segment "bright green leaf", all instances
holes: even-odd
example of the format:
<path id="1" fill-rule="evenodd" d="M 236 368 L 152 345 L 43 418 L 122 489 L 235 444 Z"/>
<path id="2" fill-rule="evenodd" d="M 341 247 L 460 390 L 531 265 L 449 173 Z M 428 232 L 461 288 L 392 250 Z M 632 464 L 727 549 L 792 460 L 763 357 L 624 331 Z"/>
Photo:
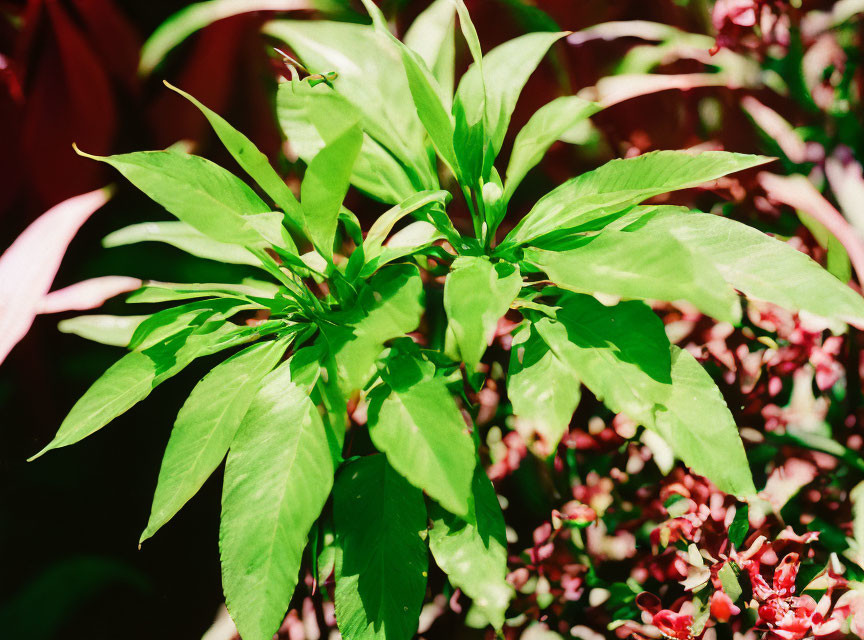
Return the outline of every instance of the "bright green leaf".
<path id="1" fill-rule="evenodd" d="M 335 606 L 338 627 L 344 640 L 409 640 L 417 631 L 419 614 L 425 594 L 428 562 L 425 542 L 426 512 L 421 492 L 413 487 L 389 466 L 383 455 L 371 455 L 349 462 L 341 471 L 334 487 L 334 521 L 337 544 Z"/>
<path id="2" fill-rule="evenodd" d="M 717 151 L 709 151 L 696 154 L 682 151 L 655 151 L 633 158 L 612 160 L 598 169 L 573 178 L 544 196 L 506 238 L 510 241 L 521 244 L 557 230 L 577 227 L 607 215 L 623 211 L 651 197 L 671 191 L 697 186 L 731 173 L 764 164 L 770 158 Z"/>
<path id="3" fill-rule="evenodd" d="M 493 337 L 498 322 L 505 314 L 521 289 L 522 279 L 518 267 L 506 262 L 492 263 L 484 257 L 462 256 L 454 261 L 444 286 L 444 306 L 455 342 L 462 359 L 470 371 L 474 371 Z"/>
<path id="4" fill-rule="evenodd" d="M 345 394 L 360 389 L 369 381 L 375 370 L 375 363 L 384 347 L 385 342 L 402 336 L 418 327 L 423 311 L 423 291 L 422 282 L 417 268 L 409 265 L 394 265 L 380 271 L 362 289 L 355 309 L 337 313 L 331 316 L 332 323 L 321 326 L 336 361 L 340 386 Z"/>
<path id="5" fill-rule="evenodd" d="M 264 376 L 275 366 L 286 350 L 288 342 L 284 340 L 255 344 L 223 362 L 210 371 L 195 387 L 179 412 L 164 455 L 148 524 L 141 536 L 141 542 L 149 538 L 178 512 L 196 493 L 224 458 Z"/>
<path id="6" fill-rule="evenodd" d="M 164 341 L 142 351 L 134 351 L 126 355 L 113 365 L 96 381 L 73 407 L 61 425 L 53 440 L 30 460 L 34 459 L 53 449 L 74 444 L 97 431 L 142 400 L 160 383 L 179 372 L 196 358 L 210 354 L 248 340 L 244 335 L 241 339 L 235 327 L 221 322 L 212 322 L 197 328 L 189 327 Z"/>
<path id="7" fill-rule="evenodd" d="M 424 130 L 412 100 L 400 53 L 371 26 L 327 21 L 271 21 L 264 32 L 288 43 L 307 68 L 314 73 L 326 73 L 334 71 L 338 74 L 332 85 L 362 113 L 362 129 L 398 158 L 417 175 L 423 188 L 437 188 L 437 179 L 426 150 Z"/>
<path id="8" fill-rule="evenodd" d="M 86 339 L 107 345 L 124 347 L 128 345 L 136 328 L 150 316 L 145 315 L 127 316 L 97 315 L 83 315 L 58 322 L 58 330 L 64 333 L 71 333 Z"/>
<path id="9" fill-rule="evenodd" d="M 187 223 L 178 221 L 150 222 L 131 225 L 113 232 L 103 239 L 102 244 L 107 248 L 122 246 L 149 241 L 166 243 L 197 257 L 227 263 L 260 266 L 260 262 L 253 254 L 243 247 L 212 239 Z"/>
<path id="10" fill-rule="evenodd" d="M 204 158 L 175 151 L 149 151 L 103 157 L 81 154 L 112 165 L 137 187 L 179 219 L 215 240 L 245 246 L 263 246 L 267 243 L 251 219 L 244 218 L 244 214 L 261 214 L 270 212 L 270 208 L 241 180 L 226 170 Z"/>
<path id="11" fill-rule="evenodd" d="M 416 193 L 380 216 L 370 227 L 363 244 L 364 257 L 368 261 L 380 255 L 383 250 L 382 246 L 396 223 L 403 218 L 432 203 L 437 203 L 444 207 L 451 197 L 448 191 L 438 190 L 440 191 L 424 191 Z"/>
<path id="12" fill-rule="evenodd" d="M 404 41 L 408 47 L 418 53 L 435 78 L 441 91 L 440 98 L 445 108 L 450 109 L 452 104 L 455 72 L 455 8 L 452 0 L 434 0 L 414 21 L 405 34 Z"/>
<path id="13" fill-rule="evenodd" d="M 325 83 L 312 85 L 307 81 L 294 80 L 280 83 L 277 94 L 277 116 L 291 149 L 308 165 L 326 143 L 332 140 L 339 131 L 344 130 L 360 120 L 360 111 L 344 97 Z M 353 185 L 377 199 L 390 204 L 402 201 L 414 192 L 415 188 L 404 165 L 364 131 L 364 137 L 360 152 L 354 165 L 351 180 Z"/>
<path id="14" fill-rule="evenodd" d="M 561 350 L 561 354 L 587 387 L 613 411 L 620 412 L 661 435 L 678 456 L 695 472 L 709 478 L 723 491 L 736 495 L 751 495 L 755 492 L 748 464 L 735 422 L 713 380 L 688 352 L 669 346 L 661 320 L 642 302 L 626 302 L 606 308 L 592 297 L 570 294 L 561 297 L 557 319 L 566 328 L 569 341 Z M 555 321 L 544 319 L 535 324 L 543 339 L 554 329 Z"/>
<path id="15" fill-rule="evenodd" d="M 673 302 L 683 300 L 691 303 L 705 313 L 719 320 L 738 324 L 742 316 L 738 295 L 727 283 L 711 261 L 700 253 L 692 251 L 673 235 L 665 233 L 648 233 L 643 230 L 630 232 L 605 229 L 597 235 L 581 238 L 576 247 L 565 251 L 538 249 L 525 249 L 525 260 L 545 272 L 558 286 L 581 293 L 603 293 L 630 299 L 653 299 Z"/>
<path id="16" fill-rule="evenodd" d="M 770 302 L 791 311 L 805 311 L 821 317 L 859 325 L 864 324 L 864 298 L 829 273 L 806 255 L 790 246 L 741 223 L 715 215 L 699 213 L 682 213 L 660 210 L 630 233 L 656 238 L 662 236 L 674 237 L 693 254 L 712 263 L 730 285 L 750 298 Z"/>
<path id="17" fill-rule="evenodd" d="M 580 400 L 581 383 L 577 374 L 560 355 L 568 340 L 566 330 L 561 324 L 550 324 L 542 337 L 530 323 L 513 337 L 507 387 L 507 394 L 516 417 L 516 427 L 525 442 L 530 444 L 539 455 L 548 456 L 555 452 L 562 437 L 567 431 L 570 422 Z"/>
<path id="18" fill-rule="evenodd" d="M 369 415 L 369 430 L 372 441 L 379 450 L 386 454 L 389 463 L 415 486 L 422 489 L 451 512 L 464 517 L 468 516 L 475 457 L 474 446 L 461 413 L 442 378 L 423 378 L 410 372 L 391 373 L 398 383 L 396 388 L 381 388 L 370 398 Z"/>
<path id="19" fill-rule="evenodd" d="M 360 150 L 363 138 L 359 128 L 352 127 L 328 144 L 313 158 L 308 166 L 301 185 L 301 205 L 299 211 L 301 226 L 317 250 L 327 258 L 332 258 L 333 244 L 337 228 L 338 216 L 348 189 L 354 163 Z"/>
<path id="20" fill-rule="evenodd" d="M 548 149 L 565 133 L 584 120 L 603 108 L 599 105 L 574 96 L 564 96 L 551 101 L 535 112 L 524 127 L 517 134 L 507 169 L 506 175 L 504 199 L 508 201 L 528 172 L 539 163 Z"/>
<path id="21" fill-rule="evenodd" d="M 237 130 L 223 118 L 189 94 L 165 82 L 167 86 L 194 104 L 205 116 L 228 151 L 243 169 L 288 216 L 289 220 L 296 222 L 299 204 L 290 189 L 273 168 L 265 155 L 242 133 Z"/>
<path id="22" fill-rule="evenodd" d="M 309 398 L 309 389 L 292 381 L 290 361 L 281 365 L 265 378 L 231 445 L 226 465 L 222 502 L 220 541 L 223 587 L 228 609 L 244 640 L 270 640 L 282 623 L 298 580 L 298 574 L 309 531 L 327 500 L 333 481 L 334 470 L 325 432 L 318 410 Z"/>
<path id="23" fill-rule="evenodd" d="M 429 509 L 432 523 L 429 536 L 430 548 L 437 564 L 448 576 L 450 582 L 468 595 L 486 616 L 494 628 L 500 630 L 503 625 L 505 612 L 513 595 L 513 588 L 506 582 L 507 568 L 507 545 L 504 519 L 495 491 L 482 466 L 478 465 L 474 473 L 472 514 L 468 522 L 453 515 L 436 504 Z"/>
<path id="24" fill-rule="evenodd" d="M 482 101 L 485 95 L 485 114 L 492 155 L 496 155 L 501 148 L 510 120 L 519 96 L 528 79 L 543 58 L 550 47 L 567 33 L 534 32 L 518 37 L 495 48 L 482 58 L 482 76 L 476 63 L 470 67 L 459 83 L 456 100 L 462 103 L 467 114 L 483 111 Z M 485 91 L 481 88 L 485 83 Z"/>

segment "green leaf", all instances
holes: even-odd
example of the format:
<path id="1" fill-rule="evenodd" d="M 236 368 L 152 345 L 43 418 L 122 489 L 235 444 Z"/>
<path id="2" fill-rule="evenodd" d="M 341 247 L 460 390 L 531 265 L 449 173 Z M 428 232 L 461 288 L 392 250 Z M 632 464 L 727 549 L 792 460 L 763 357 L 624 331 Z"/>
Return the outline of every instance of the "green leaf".
<path id="1" fill-rule="evenodd" d="M 716 151 L 709 151 L 696 154 L 682 151 L 655 151 L 634 158 L 613 160 L 599 168 L 570 180 L 544 196 L 507 236 L 507 241 L 522 244 L 557 230 L 577 227 L 607 215 L 623 211 L 651 197 L 671 191 L 697 186 L 731 173 L 763 164 L 771 160 L 764 157 Z"/>
<path id="2" fill-rule="evenodd" d="M 567 331 L 568 343 L 562 346 L 560 354 L 589 389 L 613 411 L 622 413 L 662 436 L 675 453 L 695 472 L 711 479 L 722 491 L 741 496 L 755 493 L 748 464 L 735 422 L 713 380 L 688 352 L 670 346 L 661 320 L 642 302 L 626 302 L 607 308 L 589 296 L 569 294 L 561 297 L 557 317 Z M 537 330 L 547 343 L 551 342 L 555 321 L 544 319 L 536 323 Z"/>
<path id="3" fill-rule="evenodd" d="M 325 432 L 318 410 L 309 398 L 309 388 L 293 381 L 289 361 L 282 364 L 265 378 L 231 445 L 226 465 L 222 502 L 220 541 L 223 587 L 228 609 L 244 640 L 269 640 L 281 625 L 297 583 L 299 569 L 309 530 L 321 512 L 332 487 L 334 470 Z"/>
<path id="4" fill-rule="evenodd" d="M 96 315 L 83 315 L 58 322 L 58 330 L 64 333 L 71 333 L 92 341 L 107 345 L 124 347 L 128 345 L 136 328 L 150 316 L 145 315 L 129 316 Z"/>
<path id="5" fill-rule="evenodd" d="M 394 265 L 378 271 L 359 292 L 357 306 L 353 309 L 336 313 L 330 316 L 331 323 L 321 325 L 322 332 L 326 338 L 336 361 L 340 387 L 346 395 L 365 386 L 375 371 L 375 363 L 384 347 L 384 343 L 402 336 L 418 327 L 423 311 L 423 285 L 417 268 L 410 265 Z"/>
<path id="6" fill-rule="evenodd" d="M 735 548 L 740 550 L 743 544 L 749 530 L 749 505 L 746 503 L 736 505 L 737 507 L 733 520 L 728 529 L 728 535 L 730 542 Z"/>
<path id="7" fill-rule="evenodd" d="M 468 516 L 475 459 L 474 446 L 461 413 L 442 378 L 426 377 L 416 363 L 406 358 L 398 358 L 398 365 L 391 364 L 388 385 L 380 387 L 369 397 L 369 434 L 375 446 L 386 455 L 389 463 L 413 485 L 423 490 L 453 513 L 464 517 Z"/>
<path id="8" fill-rule="evenodd" d="M 805 311 L 821 317 L 859 325 L 864 324 L 864 298 L 829 273 L 802 252 L 759 231 L 738 222 L 714 215 L 699 213 L 681 213 L 670 211 L 658 211 L 632 232 L 655 238 L 663 235 L 673 237 L 694 254 L 710 262 L 730 285 L 748 297 L 772 303 L 794 312 Z"/>
<path id="9" fill-rule="evenodd" d="M 270 212 L 270 208 L 241 180 L 226 170 L 203 158 L 174 151 L 151 151 L 100 157 L 78 152 L 82 155 L 112 165 L 137 187 L 179 219 L 212 238 L 222 242 L 247 246 L 265 246 L 275 238 L 263 238 L 252 216 L 244 218 L 244 214 L 260 214 Z"/>
<path id="10" fill-rule="evenodd" d="M 428 561 L 425 542 L 426 512 L 421 492 L 413 487 L 389 466 L 383 455 L 371 455 L 351 461 L 339 472 L 334 489 L 334 521 L 337 548 L 335 601 L 336 619 L 344 640 L 409 640 L 417 631 L 419 615 L 425 593 Z"/>
<path id="11" fill-rule="evenodd" d="M 521 289 L 522 278 L 517 266 L 505 262 L 491 263 L 486 257 L 461 256 L 454 261 L 444 287 L 444 306 L 456 346 L 470 373 L 475 370 L 493 336 L 498 322 L 505 314 Z"/>
<path id="12" fill-rule="evenodd" d="M 850 260 L 847 252 L 838 238 L 816 219 L 800 211 L 796 211 L 800 220 L 811 233 L 822 248 L 826 250 L 826 270 L 844 283 L 848 283 L 852 277 Z"/>
<path id="13" fill-rule="evenodd" d="M 288 221 L 297 222 L 299 203 L 287 185 L 273 168 L 265 155 L 242 133 L 237 130 L 218 114 L 211 110 L 191 95 L 165 81 L 165 85 L 191 102 L 203 113 L 228 151 L 243 169 L 288 216 Z M 296 253 L 296 246 L 292 252 Z"/>
<path id="14" fill-rule="evenodd" d="M 61 425 L 53 440 L 30 460 L 37 458 L 49 450 L 73 444 L 94 433 L 146 397 L 159 384 L 180 371 L 195 359 L 249 340 L 234 327 L 221 322 L 212 322 L 197 328 L 189 327 L 173 335 L 166 340 L 141 351 L 134 351 L 126 355 L 113 365 L 96 381 L 73 407 Z"/>
<path id="15" fill-rule="evenodd" d="M 127 297 L 126 303 L 155 303 L 207 297 L 227 298 L 235 300 L 243 300 L 251 303 L 255 306 L 263 306 L 254 302 L 254 298 L 272 298 L 280 291 L 278 286 L 268 282 L 258 282 L 243 284 L 215 283 L 168 283 L 152 281 L 146 281 L 144 286 Z"/>
<path id="16" fill-rule="evenodd" d="M 373 21 L 376 31 L 382 39 L 390 40 L 401 56 L 405 74 L 416 111 L 438 154 L 453 172 L 457 166 L 454 148 L 454 127 L 452 118 L 441 99 L 442 91 L 421 57 L 392 35 L 381 12 L 372 0 L 362 0 Z"/>
<path id="17" fill-rule="evenodd" d="M 328 141 L 332 141 L 336 133 L 349 127 L 360 120 L 360 111 L 344 97 L 325 83 L 313 85 L 307 81 L 296 80 L 280 83 L 277 94 L 277 117 L 292 150 L 308 165 Z M 408 197 L 416 190 L 406 167 L 365 132 L 361 149 L 353 168 L 351 181 L 357 188 L 386 203 L 397 203 Z"/>
<path id="18" fill-rule="evenodd" d="M 302 228 L 315 247 L 324 256 L 332 260 L 334 239 L 336 234 L 339 213 L 349 185 L 354 163 L 360 150 L 363 138 L 359 128 L 353 126 L 327 145 L 313 158 L 308 166 L 301 185 L 301 203 L 299 214 Z"/>
<path id="19" fill-rule="evenodd" d="M 434 0 L 414 21 L 404 36 L 404 42 L 409 48 L 418 53 L 435 78 L 441 91 L 439 96 L 445 108 L 450 109 L 452 105 L 455 74 L 455 13 L 453 0 Z"/>
<path id="20" fill-rule="evenodd" d="M 109 248 L 150 241 L 166 243 L 197 257 L 226 263 L 260 266 L 260 261 L 248 250 L 240 246 L 215 240 L 202 233 L 185 222 L 171 221 L 167 222 L 150 222 L 131 225 L 111 233 L 102 240 L 103 247 Z"/>
<path id="21" fill-rule="evenodd" d="M 485 96 L 485 119 L 493 158 L 500 150 L 513 112 L 519 96 L 527 81 L 554 42 L 565 36 L 566 32 L 553 33 L 535 32 L 518 37 L 495 48 L 482 58 L 482 73 L 475 62 L 461 79 L 455 101 L 462 103 L 466 113 L 483 113 L 484 107 L 482 103 Z"/>
<path id="22" fill-rule="evenodd" d="M 482 466 L 478 465 L 475 470 L 473 481 L 473 503 L 471 507 L 471 517 L 466 521 L 447 512 L 435 503 L 429 508 L 432 525 L 429 535 L 430 549 L 437 564 L 447 575 L 452 585 L 461 589 L 485 615 L 496 630 L 500 630 L 504 622 L 505 612 L 513 595 L 513 588 L 506 582 L 507 568 L 507 545 L 504 519 L 495 491 Z"/>
<path id="23" fill-rule="evenodd" d="M 332 83 L 336 90 L 361 112 L 362 129 L 397 158 L 417 176 L 421 187 L 426 189 L 438 187 L 434 169 L 426 150 L 425 133 L 412 100 L 400 53 L 371 26 L 327 21 L 286 21 L 273 21 L 265 27 L 265 33 L 285 41 L 300 58 L 306 67 L 313 73 L 326 73 L 334 71 L 339 75 Z"/>
<path id="24" fill-rule="evenodd" d="M 128 345 L 130 349 L 141 350 L 151 347 L 188 328 L 199 326 L 208 321 L 219 320 L 225 320 L 239 311 L 251 307 L 247 302 L 229 299 L 207 300 L 194 302 L 163 310 L 152 315 L 141 323 L 136 329 Z"/>
<path id="25" fill-rule="evenodd" d="M 526 249 L 524 256 L 526 261 L 545 272 L 558 286 L 581 293 L 603 293 L 631 299 L 649 299 L 690 302 L 703 312 L 721 321 L 738 324 L 742 316 L 738 296 L 707 257 L 693 251 L 673 235 L 666 233 L 648 233 L 644 229 L 630 232 L 605 229 L 597 235 L 580 238 L 576 247 L 566 251 L 556 251 L 541 249 Z"/>
<path id="26" fill-rule="evenodd" d="M 424 191 L 416 193 L 380 216 L 370 227 L 363 244 L 364 255 L 367 262 L 378 256 L 384 250 L 382 246 L 396 223 L 406 216 L 416 212 L 429 204 L 437 203 L 443 208 L 452 197 L 448 191 L 439 190 L 437 191 Z"/>
<path id="27" fill-rule="evenodd" d="M 217 21 L 244 13 L 277 8 L 272 0 L 208 0 L 189 5 L 173 14 L 161 24 L 157 28 L 142 46 L 140 57 L 139 72 L 144 75 L 151 73 L 173 49 L 197 31 Z M 285 3 L 280 9 L 287 10 L 305 8 L 305 3 Z"/>
<path id="28" fill-rule="evenodd" d="M 148 524 L 139 542 L 149 538 L 178 512 L 197 492 L 223 459 L 264 377 L 279 361 L 289 344 L 287 339 L 254 345 L 221 363 L 209 372 L 195 387 L 179 412 L 164 455 Z"/>
<path id="29" fill-rule="evenodd" d="M 571 420 L 580 400 L 581 382 L 577 374 L 559 354 L 566 348 L 567 338 L 566 328 L 559 324 L 551 324 L 545 332 L 545 340 L 530 322 L 515 335 L 512 342 L 509 372 L 507 380 L 507 394 L 516 417 L 516 427 L 523 439 L 541 456 L 549 456 L 555 452 L 562 436 L 566 433 Z"/>
<path id="30" fill-rule="evenodd" d="M 734 602 L 741 596 L 743 592 L 736 574 L 730 563 L 726 561 L 718 571 L 718 578 L 720 579 L 723 590 L 730 599 Z"/>
<path id="31" fill-rule="evenodd" d="M 547 150 L 568 131 L 581 122 L 602 109 L 601 105 L 584 100 L 576 96 L 564 96 L 553 100 L 536 111 L 516 136 L 506 173 L 504 200 L 508 201 L 529 171 L 540 162 Z"/>

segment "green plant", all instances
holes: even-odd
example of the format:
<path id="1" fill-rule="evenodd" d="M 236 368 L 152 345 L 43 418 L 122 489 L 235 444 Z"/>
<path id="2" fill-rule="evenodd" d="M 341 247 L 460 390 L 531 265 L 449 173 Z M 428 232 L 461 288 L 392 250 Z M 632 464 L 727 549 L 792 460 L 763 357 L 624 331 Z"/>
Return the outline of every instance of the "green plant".
<path id="1" fill-rule="evenodd" d="M 641 204 L 652 197 L 765 163 L 767 158 L 720 152 L 657 152 L 609 163 L 563 184 L 544 197 L 498 242 L 512 193 L 553 143 L 601 107 L 569 95 L 542 107 L 516 137 L 503 179 L 495 166 L 516 101 L 529 76 L 562 33 L 530 33 L 483 54 L 463 2 L 454 5 L 474 63 L 453 92 L 454 6 L 446 0 L 435 1 L 399 42 L 372 1 L 364 0 L 375 25 L 281 21 L 268 24 L 267 33 L 287 42 L 311 74 L 280 85 L 277 112 L 289 143 L 306 166 L 298 200 L 249 140 L 193 98 L 226 147 L 270 202 L 238 178 L 205 159 L 170 150 L 101 157 L 179 220 L 128 227 L 106 237 L 108 247 L 146 241 L 166 242 L 199 257 L 259 268 L 270 280 L 196 284 L 148 283 L 127 300 L 132 303 L 183 302 L 146 318 L 117 319 L 112 333 L 97 332 L 88 317 L 72 319 L 63 328 L 129 349 L 76 404 L 45 451 L 74 443 L 97 431 L 195 359 L 243 346 L 199 381 L 179 413 L 164 456 L 145 541 L 179 511 L 227 455 L 220 532 L 223 584 L 228 608 L 245 640 L 271 638 L 290 603 L 304 559 L 319 574 L 334 566 L 336 616 L 344 638 L 412 636 L 426 591 L 427 547 L 452 584 L 462 589 L 496 630 L 502 627 L 510 597 L 504 521 L 493 487 L 483 471 L 472 393 L 483 387 L 490 367 L 482 361 L 500 319 L 511 311 L 522 316 L 513 338 L 506 388 L 517 423 L 542 457 L 554 451 L 579 402 L 579 385 L 664 439 L 680 460 L 727 492 L 746 499 L 756 493 L 735 422 L 713 380 L 688 352 L 670 344 L 661 321 L 643 300 L 686 301 L 717 320 L 740 323 L 742 295 L 827 318 L 835 325 L 864 322 L 864 303 L 858 295 L 795 249 L 734 221 L 677 207 Z M 351 185 L 391 207 L 365 232 L 341 203 Z M 469 232 L 458 229 L 445 212 L 453 190 L 465 200 L 473 223 Z M 367 429 L 348 416 L 359 397 L 367 406 Z M 393 235 L 393 228 L 408 216 L 416 219 Z"/>

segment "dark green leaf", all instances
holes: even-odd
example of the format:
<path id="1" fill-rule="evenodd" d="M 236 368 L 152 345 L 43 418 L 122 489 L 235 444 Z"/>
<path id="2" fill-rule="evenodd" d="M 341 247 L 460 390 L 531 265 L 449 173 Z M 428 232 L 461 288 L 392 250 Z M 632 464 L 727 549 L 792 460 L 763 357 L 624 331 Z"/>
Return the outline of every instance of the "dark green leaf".
<path id="1" fill-rule="evenodd" d="M 475 470 L 473 482 L 473 501 L 470 518 L 466 521 L 449 513 L 435 503 L 430 507 L 430 517 L 433 521 L 429 539 L 431 551 L 439 567 L 447 574 L 451 584 L 463 590 L 488 619 L 494 628 L 500 630 L 504 622 L 504 615 L 514 591 L 506 581 L 507 569 L 507 545 L 504 519 L 495 491 L 482 466 L 478 465 Z"/>
<path id="2" fill-rule="evenodd" d="M 409 640 L 417 630 L 419 614 L 425 593 L 428 561 L 425 542 L 426 514 L 422 494 L 391 468 L 382 454 L 357 459 L 347 464 L 339 474 L 334 489 L 334 520 L 337 546 L 335 603 L 338 626 L 344 640 Z"/>

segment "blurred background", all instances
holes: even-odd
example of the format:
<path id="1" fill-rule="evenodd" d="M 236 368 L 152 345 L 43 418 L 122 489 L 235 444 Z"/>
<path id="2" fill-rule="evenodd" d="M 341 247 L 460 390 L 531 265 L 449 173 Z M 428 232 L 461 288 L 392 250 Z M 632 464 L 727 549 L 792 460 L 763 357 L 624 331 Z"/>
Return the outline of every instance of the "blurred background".
<path id="1" fill-rule="evenodd" d="M 467 0 L 485 50 L 527 31 L 564 29 L 579 32 L 556 47 L 523 92 L 509 139 L 537 108 L 556 96 L 578 92 L 613 105 L 593 119 L 595 127 L 571 133 L 574 144 L 558 143 L 513 201 L 513 221 L 553 185 L 611 159 L 657 149 L 701 147 L 779 156 L 773 172 L 805 174 L 834 200 L 852 223 L 864 221 L 862 203 L 825 178 L 825 166 L 838 166 L 854 177 L 862 157 L 861 54 L 864 2 L 749 2 L 761 12 L 757 21 L 704 0 Z M 39 316 L 30 332 L 0 367 L 0 637 L 38 640 L 56 638 L 199 638 L 209 628 L 222 602 L 218 556 L 220 471 L 161 533 L 138 550 L 137 539 L 146 522 L 160 461 L 178 407 L 206 369 L 194 366 L 93 437 L 28 464 L 24 460 L 48 442 L 73 402 L 119 356 L 119 350 L 56 331 L 57 316 Z M 227 168 L 236 169 L 196 109 L 162 85 L 164 78 L 196 96 L 249 136 L 291 182 L 295 169 L 274 117 L 275 84 L 285 71 L 283 58 L 260 33 L 262 23 L 277 16 L 365 21 L 359 3 L 337 0 L 184 3 L 173 0 L 0 0 L 0 248 L 5 248 L 38 215 L 59 201 L 118 180 L 104 166 L 74 155 L 72 142 L 94 155 L 162 148 L 181 141 Z M 105 274 L 174 281 L 221 281 L 223 265 L 192 258 L 168 246 L 151 244 L 102 250 L 100 238 L 125 225 L 168 217 L 124 182 L 113 200 L 85 223 L 64 260 L 53 288 Z M 726 213 L 766 230 L 799 237 L 823 261 L 824 248 L 793 211 L 779 208 L 746 173 L 703 190 L 676 195 L 676 201 Z M 400 33 L 427 4 L 425 0 L 380 2 Z M 366 221 L 381 213 L 383 206 L 352 192 L 347 205 Z M 624 29 L 584 30 L 607 22 L 639 20 L 677 28 L 660 34 L 637 24 Z M 462 71 L 469 62 L 460 41 L 456 56 Z M 120 301 L 110 302 L 105 313 L 123 313 Z M 454 638 L 454 628 L 446 627 L 437 636 Z M 547 506 L 526 504 L 545 517 Z M 168 27 L 153 39 L 154 30 L 169 19 Z"/>

